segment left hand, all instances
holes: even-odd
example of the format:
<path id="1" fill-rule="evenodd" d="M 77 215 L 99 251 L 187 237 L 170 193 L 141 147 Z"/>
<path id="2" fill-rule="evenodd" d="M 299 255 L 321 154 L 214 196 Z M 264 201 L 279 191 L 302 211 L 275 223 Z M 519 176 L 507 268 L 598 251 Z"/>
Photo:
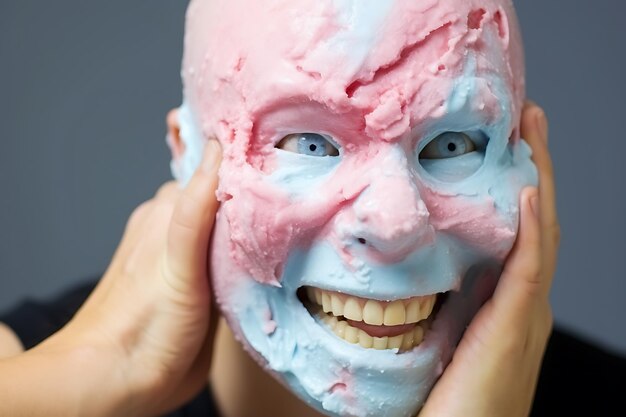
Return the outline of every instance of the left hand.
<path id="1" fill-rule="evenodd" d="M 527 103 L 523 112 L 521 127 L 522 136 L 532 148 L 534 161 L 539 171 L 539 190 L 530 187 L 523 190 L 520 203 L 520 231 L 514 247 L 509 255 L 493 297 L 484 304 L 465 332 L 448 366 L 428 397 L 419 417 L 461 416 L 466 417 L 520 417 L 529 415 L 544 351 L 552 328 L 552 315 L 549 300 L 549 293 L 555 268 L 560 235 L 556 212 L 553 173 L 547 143 L 547 123 L 543 111 L 532 103 Z"/>

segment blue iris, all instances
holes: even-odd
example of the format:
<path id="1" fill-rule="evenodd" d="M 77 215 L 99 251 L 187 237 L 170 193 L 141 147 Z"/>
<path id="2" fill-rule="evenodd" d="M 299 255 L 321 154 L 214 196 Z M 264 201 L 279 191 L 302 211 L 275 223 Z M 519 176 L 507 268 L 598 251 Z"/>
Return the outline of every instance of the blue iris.
<path id="1" fill-rule="evenodd" d="M 311 156 L 329 156 L 336 148 L 331 144 L 328 141 L 324 136 L 314 133 L 303 133 L 299 134 L 297 146 L 298 153 Z"/>
<path id="2" fill-rule="evenodd" d="M 476 143 L 467 134 L 460 132 L 454 132 L 450 131 L 439 135 L 424 147 L 420 154 L 420 159 L 441 159 L 452 158 L 466 154 L 475 151 L 477 147 Z"/>
<path id="3" fill-rule="evenodd" d="M 453 132 L 449 132 L 442 135 L 436 139 L 437 148 L 439 155 L 443 158 L 453 157 L 462 155 L 468 152 L 470 148 L 468 136 L 462 133 Z"/>

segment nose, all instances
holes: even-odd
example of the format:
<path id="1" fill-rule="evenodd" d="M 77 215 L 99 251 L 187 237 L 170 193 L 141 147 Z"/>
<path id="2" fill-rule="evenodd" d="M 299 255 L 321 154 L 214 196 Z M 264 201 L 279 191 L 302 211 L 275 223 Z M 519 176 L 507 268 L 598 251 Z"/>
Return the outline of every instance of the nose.
<path id="1" fill-rule="evenodd" d="M 406 155 L 399 148 L 393 148 L 385 155 L 380 155 L 370 171 L 371 179 L 369 186 L 361 193 L 352 206 L 355 222 L 352 232 L 355 243 L 366 246 L 370 249 L 384 262 L 396 262 L 403 259 L 421 246 L 432 242 L 434 238 L 433 228 L 429 223 L 429 212 L 420 195 L 415 178 L 408 166 Z"/>

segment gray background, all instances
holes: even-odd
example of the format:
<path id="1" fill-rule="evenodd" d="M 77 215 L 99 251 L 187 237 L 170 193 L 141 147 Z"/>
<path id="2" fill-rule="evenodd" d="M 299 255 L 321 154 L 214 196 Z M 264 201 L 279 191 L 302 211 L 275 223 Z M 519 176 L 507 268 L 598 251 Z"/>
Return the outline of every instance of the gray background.
<path id="1" fill-rule="evenodd" d="M 0 311 L 25 297 L 46 298 L 89 276 L 96 276 L 106 267 L 123 231 L 125 222 L 134 207 L 152 195 L 160 183 L 169 179 L 169 153 L 165 145 L 165 113 L 181 101 L 179 69 L 186 1 L 0 0 L 0 307 Z M 626 353 L 626 285 L 624 265 L 626 258 L 626 198 L 626 131 L 624 127 L 626 87 L 624 79 L 626 30 L 623 22 L 626 2 L 615 1 L 530 0 L 516 2 L 526 44 L 529 96 L 544 106 L 551 122 L 550 144 L 555 164 L 562 233 L 560 260 L 552 295 L 556 322 L 616 352 Z"/>

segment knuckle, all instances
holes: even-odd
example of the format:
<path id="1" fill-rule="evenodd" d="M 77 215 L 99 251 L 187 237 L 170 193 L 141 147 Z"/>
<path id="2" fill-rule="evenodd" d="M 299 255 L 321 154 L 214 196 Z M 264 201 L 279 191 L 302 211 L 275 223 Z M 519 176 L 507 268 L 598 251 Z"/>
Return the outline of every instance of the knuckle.
<path id="1" fill-rule="evenodd" d="M 190 311 L 195 307 L 194 303 L 193 292 L 193 285 L 191 284 L 194 280 L 189 278 L 187 273 L 181 270 L 177 270 L 165 262 L 162 262 L 161 269 L 162 267 L 162 278 L 161 282 L 164 293 L 168 301 L 178 308 L 179 311 Z"/>
<path id="2" fill-rule="evenodd" d="M 153 200 L 149 200 L 142 203 L 134 209 L 129 218 L 126 225 L 126 230 L 134 229 L 136 227 L 146 218 L 148 213 L 154 205 Z"/>
<path id="3" fill-rule="evenodd" d="M 526 282 L 525 288 L 527 296 L 531 299 L 533 299 L 540 295 L 543 289 L 540 274 L 539 273 L 530 275 Z"/>
<path id="4" fill-rule="evenodd" d="M 156 194 L 156 199 L 160 200 L 164 199 L 168 199 L 170 198 L 177 193 L 178 189 L 177 183 L 174 181 L 169 181 L 164 184 L 160 186 Z"/>
<path id="5" fill-rule="evenodd" d="M 181 196 L 179 201 L 174 210 L 174 214 L 171 222 L 176 226 L 193 233 L 197 231 L 198 225 L 198 218 L 201 217 L 203 206 L 202 202 L 198 200 L 195 196 L 188 193 L 183 193 Z"/>

